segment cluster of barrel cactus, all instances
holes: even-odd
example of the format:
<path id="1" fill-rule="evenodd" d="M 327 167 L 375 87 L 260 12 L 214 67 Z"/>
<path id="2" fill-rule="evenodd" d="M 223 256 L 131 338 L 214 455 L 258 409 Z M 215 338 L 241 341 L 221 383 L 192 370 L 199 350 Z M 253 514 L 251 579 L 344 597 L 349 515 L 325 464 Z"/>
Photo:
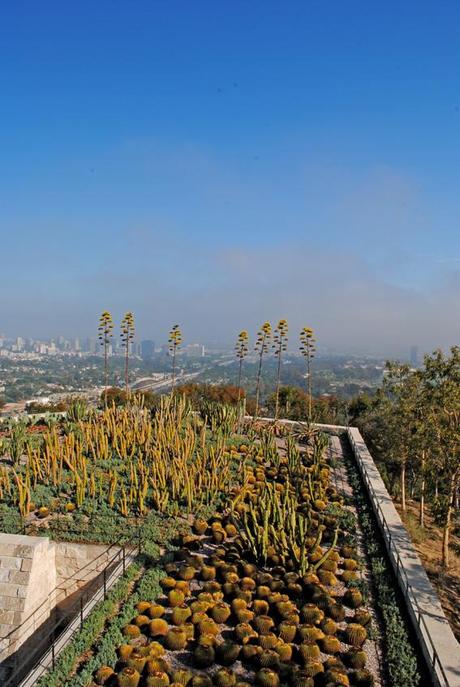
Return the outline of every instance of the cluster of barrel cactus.
<path id="1" fill-rule="evenodd" d="M 366 667 L 367 657 L 365 648 L 371 616 L 364 606 L 363 594 L 356 585 L 359 578 L 359 562 L 355 546 L 347 540 L 326 505 L 331 501 L 340 508 L 342 499 L 330 482 L 330 471 L 324 451 L 324 442 L 319 440 L 320 450 L 316 444 L 294 459 L 292 455 L 264 451 L 262 442 L 245 469 L 243 484 L 234 492 L 232 508 L 207 520 L 198 517 L 193 524 L 193 533 L 181 536 L 173 561 L 165 563 L 165 574 L 161 581 L 163 596 L 156 600 L 146 600 L 138 604 L 138 613 L 123 630 L 125 642 L 118 647 L 118 663 L 114 666 L 101 668 L 95 676 L 96 684 L 113 684 L 119 687 L 155 687 L 187 685 L 191 687 L 278 687 L 282 685 L 301 687 L 371 687 L 374 683 L 373 673 Z"/>

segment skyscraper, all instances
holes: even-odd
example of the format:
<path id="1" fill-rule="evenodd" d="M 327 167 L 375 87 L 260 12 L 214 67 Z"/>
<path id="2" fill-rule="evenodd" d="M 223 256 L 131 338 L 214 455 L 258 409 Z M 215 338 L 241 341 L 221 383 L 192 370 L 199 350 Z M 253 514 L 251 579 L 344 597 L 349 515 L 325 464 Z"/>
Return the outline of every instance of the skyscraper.
<path id="1" fill-rule="evenodd" d="M 151 340 L 143 340 L 140 345 L 141 351 L 141 356 L 143 360 L 148 360 L 153 358 L 155 350 L 155 343 Z"/>

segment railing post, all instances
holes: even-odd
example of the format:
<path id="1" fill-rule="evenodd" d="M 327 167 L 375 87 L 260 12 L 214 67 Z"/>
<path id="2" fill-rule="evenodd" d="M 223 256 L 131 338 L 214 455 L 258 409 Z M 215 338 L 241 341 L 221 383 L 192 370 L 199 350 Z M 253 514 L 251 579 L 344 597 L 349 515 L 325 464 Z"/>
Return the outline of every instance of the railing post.
<path id="1" fill-rule="evenodd" d="M 80 599 L 80 625 L 82 629 L 83 623 L 83 596 L 81 596 Z"/>
<path id="2" fill-rule="evenodd" d="M 53 642 L 51 646 L 52 663 L 52 667 L 54 670 L 55 664 L 55 650 L 54 639 Z"/>
<path id="3" fill-rule="evenodd" d="M 104 568 L 103 573 L 103 580 L 104 596 L 104 600 L 106 597 L 106 568 Z"/>
<path id="4" fill-rule="evenodd" d="M 123 570 L 123 574 L 125 573 L 126 565 L 126 558 L 125 551 L 125 547 L 123 544 L 122 552 Z"/>

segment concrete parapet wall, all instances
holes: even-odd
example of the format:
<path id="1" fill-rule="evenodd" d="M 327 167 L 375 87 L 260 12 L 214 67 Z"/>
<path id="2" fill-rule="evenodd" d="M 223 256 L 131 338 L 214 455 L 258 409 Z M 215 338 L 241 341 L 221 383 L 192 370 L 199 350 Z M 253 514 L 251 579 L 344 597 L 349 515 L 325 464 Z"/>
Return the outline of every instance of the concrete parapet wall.
<path id="1" fill-rule="evenodd" d="M 410 537 L 402 522 L 371 455 L 358 429 L 349 427 L 347 432 L 357 464 L 363 478 L 377 521 L 382 532 L 389 556 L 427 663 L 431 668 L 432 683 L 438 687 L 460 687 L 460 647 L 445 616 L 438 597 L 414 548 Z"/>

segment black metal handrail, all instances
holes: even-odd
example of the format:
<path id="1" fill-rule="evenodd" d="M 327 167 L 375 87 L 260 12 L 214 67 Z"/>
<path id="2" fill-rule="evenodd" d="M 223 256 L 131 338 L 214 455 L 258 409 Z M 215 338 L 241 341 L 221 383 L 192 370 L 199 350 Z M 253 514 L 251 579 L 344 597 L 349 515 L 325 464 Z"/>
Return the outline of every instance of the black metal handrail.
<path id="1" fill-rule="evenodd" d="M 384 540 L 391 561 L 392 559 L 391 553 L 396 560 L 396 568 L 393 561 L 393 568 L 395 569 L 396 577 L 401 579 L 403 591 L 408 597 L 410 592 L 411 601 L 417 609 L 418 615 L 414 613 L 415 620 L 419 628 L 425 630 L 421 633 L 426 645 L 428 639 L 427 654 L 430 658 L 435 674 L 438 668 L 444 680 L 444 686 L 449 687 L 449 682 L 425 620 L 426 611 L 421 608 L 416 597 L 416 591 L 409 581 L 408 577 L 398 550 L 394 542 L 394 538 L 384 514 L 377 494 L 373 486 L 365 465 L 358 459 L 358 465 L 369 493 L 373 498 L 371 502 L 378 515 L 377 519 L 385 533 Z M 359 453 L 359 449 L 352 434 L 349 431 L 348 435 L 352 445 L 355 455 Z"/>
<path id="2" fill-rule="evenodd" d="M 139 550 L 137 544 L 129 547 L 124 546 L 119 549 L 103 569 L 92 581 L 88 590 L 69 608 L 65 614 L 52 624 L 35 648 L 28 650 L 28 660 L 18 665 L 22 646 L 11 656 L 5 659 L 4 665 L 8 665 L 11 672 L 2 687 L 15 687 L 28 675 L 34 672 L 48 654 L 50 659 L 49 664 L 43 665 L 43 674 L 49 667 L 54 668 L 55 662 L 58 655 L 57 645 L 65 631 L 76 619 L 80 619 L 59 651 L 63 648 L 78 630 L 82 627 L 84 620 L 96 602 L 95 598 L 102 590 L 102 599 L 106 598 L 108 589 L 115 580 L 114 576 L 120 567 L 120 574 L 125 573 L 127 562 L 132 559 Z M 13 631 L 20 633 L 21 625 Z"/>

